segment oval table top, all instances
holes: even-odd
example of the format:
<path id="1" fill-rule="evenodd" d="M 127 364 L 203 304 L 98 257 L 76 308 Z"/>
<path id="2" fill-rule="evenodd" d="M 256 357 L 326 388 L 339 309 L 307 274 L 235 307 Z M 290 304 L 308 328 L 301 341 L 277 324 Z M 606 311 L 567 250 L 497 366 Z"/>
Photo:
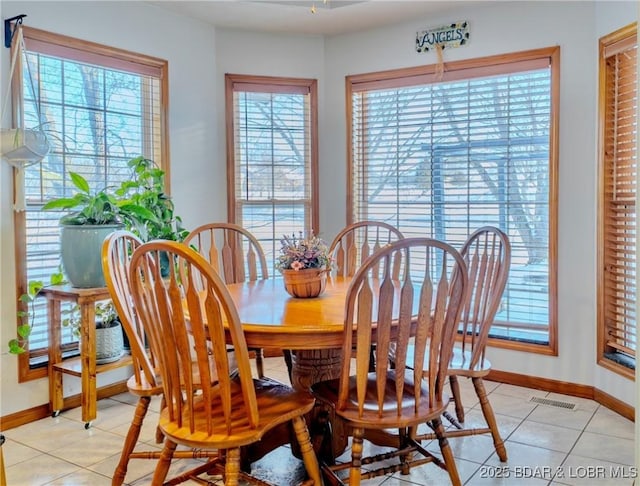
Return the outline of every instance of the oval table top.
<path id="1" fill-rule="evenodd" d="M 346 295 L 350 280 L 339 277 L 329 277 L 324 293 L 315 298 L 293 298 L 286 292 L 282 279 L 269 279 L 228 285 L 227 287 L 238 311 L 248 347 L 296 349 L 301 350 L 312 350 L 338 348 L 342 346 Z"/>

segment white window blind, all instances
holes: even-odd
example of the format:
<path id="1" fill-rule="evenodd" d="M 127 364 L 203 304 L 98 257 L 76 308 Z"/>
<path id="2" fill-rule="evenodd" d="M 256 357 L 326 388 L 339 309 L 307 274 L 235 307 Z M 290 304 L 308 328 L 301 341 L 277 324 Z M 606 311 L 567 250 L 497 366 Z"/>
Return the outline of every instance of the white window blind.
<path id="1" fill-rule="evenodd" d="M 286 85 L 278 84 L 278 79 L 269 78 L 258 83 L 253 77 L 251 82 L 241 77 L 232 75 L 232 133 L 233 159 L 229 168 L 234 178 L 233 204 L 234 212 L 232 221 L 242 226 L 255 235 L 263 247 L 270 269 L 269 273 L 274 275 L 274 264 L 279 254 L 281 237 L 285 234 L 289 235 L 302 231 L 308 233 L 316 227 L 314 220 L 317 209 L 315 203 L 316 143 L 315 82 L 304 82 Z"/>
<path id="2" fill-rule="evenodd" d="M 20 287 L 32 280 L 42 280 L 46 286 L 52 273 L 58 271 L 60 263 L 59 232 L 58 220 L 62 213 L 40 210 L 49 199 L 72 195 L 77 190 L 70 181 L 69 172 L 77 172 L 86 178 L 93 191 L 116 186 L 131 176 L 127 161 L 141 154 L 151 158 L 162 167 L 166 162 L 163 156 L 164 148 L 162 90 L 167 62 L 153 59 L 150 63 L 133 61 L 139 56 L 84 42 L 77 49 L 73 47 L 75 40 L 62 43 L 57 36 L 32 29 L 25 29 L 26 57 L 22 71 L 22 93 L 23 119 L 24 127 L 43 126 L 53 147 L 43 162 L 25 168 L 25 195 L 26 211 L 16 217 L 19 248 L 24 252 L 24 260 L 18 259 Z M 46 361 L 48 319 L 44 299 L 38 299 L 29 344 L 32 365 Z M 71 342 L 75 339 L 70 332 L 64 332 L 63 340 Z"/>
<path id="3" fill-rule="evenodd" d="M 632 367 L 635 363 L 636 345 L 636 228 L 637 130 L 637 50 L 636 28 L 634 27 L 601 41 L 601 111 L 600 116 L 602 121 L 601 170 L 600 270 L 600 325 L 602 329 L 600 347 L 607 358 Z"/>
<path id="4" fill-rule="evenodd" d="M 453 66 L 448 78 L 436 82 L 433 76 L 411 74 L 383 80 L 354 79 L 351 85 L 351 172 L 353 220 L 381 220 L 396 226 L 407 237 L 427 236 L 446 241 L 459 248 L 471 232 L 483 225 L 497 226 L 509 235 L 513 248 L 511 271 L 503 301 L 491 331 L 493 337 L 542 344 L 549 343 L 552 262 L 550 248 L 550 130 L 552 119 L 552 74 L 549 57 L 457 72 Z"/>

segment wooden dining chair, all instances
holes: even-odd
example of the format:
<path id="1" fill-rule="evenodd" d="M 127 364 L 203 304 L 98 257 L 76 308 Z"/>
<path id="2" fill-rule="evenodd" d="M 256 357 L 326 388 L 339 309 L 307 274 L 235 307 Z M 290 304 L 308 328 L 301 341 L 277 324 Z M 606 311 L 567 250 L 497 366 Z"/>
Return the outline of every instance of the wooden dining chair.
<path id="1" fill-rule="evenodd" d="M 142 241 L 133 233 L 126 231 L 116 231 L 105 239 L 102 249 L 102 263 L 105 280 L 122 326 L 130 342 L 133 370 L 133 374 L 127 383 L 128 391 L 139 399 L 121 451 L 120 458 L 112 477 L 112 486 L 123 485 L 130 459 L 159 459 L 160 451 L 155 449 L 133 451 L 139 440 L 141 428 L 147 413 L 151 399 L 155 396 L 162 396 L 163 392 L 161 381 L 156 371 L 156 360 L 148 346 L 143 327 L 137 318 L 129 288 L 129 265 L 131 256 L 136 248 L 142 245 Z M 199 451 L 190 450 L 188 451 L 179 451 L 178 455 L 182 458 L 191 458 L 208 457 L 212 454 L 204 454 Z M 163 435 L 158 427 L 156 434 L 156 443 L 162 443 Z M 194 380 L 199 381 L 196 372 Z"/>
<path id="2" fill-rule="evenodd" d="M 336 276 L 352 277 L 363 262 L 372 254 L 387 244 L 404 238 L 403 234 L 395 227 L 387 223 L 379 221 L 361 221 L 350 225 L 341 230 L 333 240 L 329 248 L 329 255 L 334 261 L 335 272 Z"/>
<path id="3" fill-rule="evenodd" d="M 237 486 L 240 477 L 256 484 L 266 484 L 241 470 L 241 447 L 258 442 L 277 426 L 290 423 L 300 446 L 304 463 L 312 484 L 322 485 L 317 460 L 312 448 L 304 415 L 312 410 L 315 400 L 307 391 L 295 391 L 290 387 L 268 378 L 252 379 L 249 353 L 237 311 L 222 278 L 200 254 L 183 244 L 169 241 L 152 241 L 138 248 L 132 256 L 130 267 L 130 289 L 138 316 L 144 328 L 157 361 L 166 401 L 160 414 L 159 425 L 165 437 L 164 447 L 151 484 L 163 484 L 178 445 L 218 453 L 215 458 L 170 480 L 173 485 L 223 467 L 224 485 Z M 225 334 L 235 349 L 238 372 L 230 375 L 231 364 L 228 357 Z M 168 276 L 164 277 L 160 268 L 162 255 L 167 255 L 170 263 Z M 196 364 L 201 383 L 193 381 L 191 370 L 192 359 Z M 212 386 L 212 374 L 215 370 L 218 380 Z"/>
<path id="4" fill-rule="evenodd" d="M 359 485 L 361 480 L 399 471 L 408 475 L 410 468 L 430 462 L 447 469 L 452 484 L 461 485 L 451 449 L 445 436 L 441 417 L 450 400 L 443 390 L 449 360 L 452 352 L 454 332 L 463 306 L 467 285 L 466 265 L 457 251 L 446 243 L 424 238 L 408 238 L 385 246 L 366 260 L 355 274 L 347 292 L 341 373 L 338 379 L 317 383 L 311 388 L 320 405 L 330 407 L 337 417 L 345 422 L 352 435 L 351 460 L 347 464 L 323 465 L 323 469 L 331 484 L 341 484 L 340 471 L 349 469 L 348 485 Z M 391 429 L 397 430 L 394 449 L 379 456 L 363 457 L 363 439 L 386 433 Z M 444 462 L 428 451 L 415 439 L 417 427 L 425 422 L 435 431 Z M 369 371 L 370 344 L 375 342 L 377 364 L 374 372 Z M 407 346 L 413 338 L 415 350 L 412 362 L 405 362 Z M 387 350 L 392 343 L 398 351 L 394 363 L 389 358 Z M 394 277 L 394 267 L 400 261 L 399 279 Z M 350 358 L 353 345 L 357 348 L 355 362 Z M 431 360 L 425 366 L 423 357 L 428 352 Z M 374 463 L 385 461 L 376 469 Z"/>
<path id="5" fill-rule="evenodd" d="M 263 249 L 255 236 L 245 229 L 237 225 L 229 223 L 209 223 L 196 228 L 185 238 L 184 243 L 199 252 L 211 265 L 222 278 L 226 284 L 231 284 L 270 278 Z M 264 354 L 262 348 L 250 348 L 255 354 L 255 361 L 258 377 L 264 377 Z"/>
<path id="6" fill-rule="evenodd" d="M 142 241 L 132 233 L 125 231 L 116 231 L 106 238 L 102 247 L 102 264 L 105 281 L 110 293 L 122 326 L 128 338 L 130 345 L 134 373 L 127 383 L 128 391 L 138 397 L 138 402 L 124 442 L 119 461 L 113 474 L 112 485 L 118 486 L 123 483 L 127 472 L 129 460 L 133 458 L 146 458 L 155 454 L 151 451 L 143 451 L 133 452 L 138 441 L 142 425 L 152 397 L 162 394 L 162 388 L 157 379 L 152 355 L 146 352 L 144 332 L 136 318 L 129 292 L 128 276 L 130 257 L 135 249 L 142 245 Z M 155 439 L 159 444 L 162 440 L 162 434 L 158 428 Z M 159 454 L 155 452 L 156 460 Z"/>
<path id="7" fill-rule="evenodd" d="M 390 243 L 404 238 L 403 234 L 395 227 L 385 222 L 364 220 L 347 226 L 336 235 L 329 248 L 329 255 L 334 263 L 334 275 L 351 278 L 366 259 L 377 250 Z M 372 344 L 370 364 L 372 372 L 375 366 L 374 351 L 376 346 Z M 394 265 L 394 274 L 397 278 L 398 267 L 397 261 Z"/>
<path id="8" fill-rule="evenodd" d="M 508 236 L 498 228 L 485 226 L 471 234 L 461 249 L 461 254 L 465 260 L 467 266 L 469 285 L 468 294 L 457 332 L 458 343 L 454 348 L 453 356 L 448 369 L 451 391 L 454 402 L 457 419 L 450 420 L 457 430 L 447 430 L 447 437 L 456 437 L 483 434 L 491 434 L 497 455 L 502 462 L 507 461 L 507 453 L 482 379 L 491 372 L 491 363 L 484 357 L 490 328 L 499 309 L 509 273 L 511 257 L 511 247 Z M 458 380 L 459 377 L 471 378 L 487 427 L 483 428 L 463 428 L 461 424 L 465 420 Z M 422 435 L 421 439 L 433 439 L 434 433 Z M 408 351 L 410 355 L 414 350 L 410 347 Z"/>

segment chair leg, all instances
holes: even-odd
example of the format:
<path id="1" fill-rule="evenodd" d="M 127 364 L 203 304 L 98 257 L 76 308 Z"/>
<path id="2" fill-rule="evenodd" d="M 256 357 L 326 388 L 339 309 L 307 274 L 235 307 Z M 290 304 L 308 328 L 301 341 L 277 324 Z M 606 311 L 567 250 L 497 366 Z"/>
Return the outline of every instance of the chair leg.
<path id="1" fill-rule="evenodd" d="M 311 444 L 310 437 L 305 421 L 302 417 L 295 417 L 292 420 L 294 430 L 300 449 L 307 473 L 313 481 L 315 486 L 322 486 L 318 460 L 314 450 Z"/>
<path id="2" fill-rule="evenodd" d="M 161 444 L 164 440 L 164 436 L 158 424 L 156 428 L 155 438 L 156 444 Z M 164 394 L 162 394 L 161 401 L 160 410 L 163 410 L 166 406 L 166 400 Z"/>
<path id="3" fill-rule="evenodd" d="M 254 348 L 255 353 L 256 357 L 255 362 L 256 360 L 256 366 L 257 370 L 258 378 L 264 378 L 265 374 L 264 373 L 264 353 L 262 348 Z"/>
<path id="4" fill-rule="evenodd" d="M 240 473 L 240 448 L 236 448 L 232 449 L 227 449 L 226 454 L 224 486 L 237 486 L 239 481 Z"/>
<path id="5" fill-rule="evenodd" d="M 361 482 L 361 469 L 362 465 L 363 443 L 364 429 L 360 428 L 353 428 L 352 445 L 352 454 L 349 478 L 349 486 L 359 486 Z"/>
<path id="6" fill-rule="evenodd" d="M 465 417 L 464 408 L 462 402 L 459 384 L 458 381 L 457 376 L 453 375 L 450 375 L 449 378 L 452 396 L 454 400 L 455 406 L 456 417 L 460 423 L 464 423 Z"/>
<path id="7" fill-rule="evenodd" d="M 453 486 L 460 486 L 462 485 L 452 451 L 448 441 L 445 435 L 445 430 L 439 417 L 431 422 L 437 438 L 446 468 Z"/>
<path id="8" fill-rule="evenodd" d="M 148 409 L 151 399 L 149 396 L 139 397 L 132 421 L 128 430 L 123 446 L 119 462 L 114 472 L 112 480 L 112 486 L 119 486 L 123 484 L 126 474 L 130 457 L 138 441 L 143 421 Z"/>
<path id="9" fill-rule="evenodd" d="M 415 428 L 410 429 L 402 428 L 398 430 L 399 442 L 399 449 L 403 449 L 408 448 L 411 440 L 415 441 L 416 432 L 415 434 Z M 405 454 L 404 453 L 399 455 L 400 469 L 400 473 L 403 475 L 410 475 L 410 466 L 409 462 L 411 461 L 413 455 L 413 451 L 409 453 Z"/>
<path id="10" fill-rule="evenodd" d="M 168 439 L 166 439 L 160 458 L 157 463 L 156 467 L 152 481 L 152 486 L 161 486 L 165 479 L 169 469 L 174 452 L 177 446 L 177 444 L 173 442 Z"/>
<path id="11" fill-rule="evenodd" d="M 478 397 L 485 420 L 490 429 L 496 452 L 501 462 L 507 462 L 507 454 L 503 439 L 501 438 L 493 410 L 487 396 L 482 377 L 471 378 Z"/>

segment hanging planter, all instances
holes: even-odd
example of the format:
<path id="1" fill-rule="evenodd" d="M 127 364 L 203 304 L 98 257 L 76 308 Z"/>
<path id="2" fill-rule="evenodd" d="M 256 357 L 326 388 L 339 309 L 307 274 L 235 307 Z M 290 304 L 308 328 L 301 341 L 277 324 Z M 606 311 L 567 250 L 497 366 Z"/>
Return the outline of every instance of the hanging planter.
<path id="1" fill-rule="evenodd" d="M 34 128 L 20 128 L 0 129 L 0 158 L 5 161 L 16 169 L 15 180 L 14 211 L 25 211 L 24 178 L 24 168 L 40 161 L 49 153 L 50 144 L 41 124 Z M 26 15 L 20 15 L 11 19 L 5 20 L 5 46 L 10 47 L 13 36 L 17 31 L 17 47 L 13 52 L 7 89 L 0 116 L 0 120 L 4 120 L 5 111 L 8 107 L 13 77 L 16 70 L 16 62 L 25 50 L 22 29 L 22 18 Z M 35 97 L 35 91 L 28 61 L 26 65 L 32 90 Z M 16 20 L 16 29 L 7 36 L 11 20 Z M 38 120 L 42 120 L 38 109 Z"/>
<path id="2" fill-rule="evenodd" d="M 50 145 L 42 125 L 32 128 L 20 128 L 0 129 L 0 157 L 13 166 L 19 169 L 41 161 L 49 152 Z M 12 56 L 9 80 L 2 110 L 2 115 L 0 119 L 4 119 L 4 113 L 8 106 L 13 77 L 16 70 L 17 60 L 22 57 L 24 50 L 24 42 L 20 19 L 17 26 L 17 47 L 14 51 Z M 35 96 L 35 90 L 28 62 L 25 62 L 32 90 Z M 38 112 L 38 118 L 40 121 L 40 113 Z"/>
<path id="3" fill-rule="evenodd" d="M 44 132 L 40 130 L 17 128 L 12 129 L 0 129 L 0 156 L 9 164 L 17 168 L 23 168 L 40 161 L 48 154 L 50 147 L 49 142 Z"/>

